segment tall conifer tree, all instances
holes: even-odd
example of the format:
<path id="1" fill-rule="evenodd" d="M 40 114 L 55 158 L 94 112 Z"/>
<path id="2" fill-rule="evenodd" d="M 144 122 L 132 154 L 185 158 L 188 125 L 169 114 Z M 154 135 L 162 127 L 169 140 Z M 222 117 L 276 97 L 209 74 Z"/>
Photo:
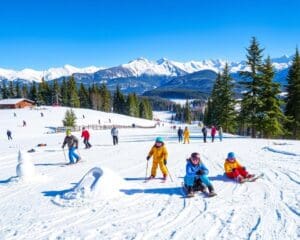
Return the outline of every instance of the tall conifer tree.
<path id="1" fill-rule="evenodd" d="M 264 49 L 261 49 L 255 37 L 253 37 L 249 48 L 247 48 L 247 62 L 246 60 L 247 66 L 251 69 L 248 71 L 243 71 L 239 74 L 245 79 L 241 83 L 245 88 L 245 93 L 243 93 L 242 107 L 243 117 L 245 122 L 248 123 L 251 130 L 251 136 L 254 137 L 256 136 L 256 129 L 258 128 L 259 122 L 258 115 L 258 111 L 262 103 L 260 96 L 261 90 L 260 92 L 261 84 L 261 75 L 260 70 L 262 66 L 262 53 Z"/>
<path id="2" fill-rule="evenodd" d="M 286 108 L 285 113 L 287 117 L 292 120 L 287 124 L 287 127 L 291 133 L 293 137 L 293 138 L 298 139 L 300 138 L 300 58 L 298 49 L 297 47 L 295 55 L 293 59 L 292 65 L 289 70 L 287 78 L 288 81 L 287 92 L 288 93 L 286 101 Z"/>

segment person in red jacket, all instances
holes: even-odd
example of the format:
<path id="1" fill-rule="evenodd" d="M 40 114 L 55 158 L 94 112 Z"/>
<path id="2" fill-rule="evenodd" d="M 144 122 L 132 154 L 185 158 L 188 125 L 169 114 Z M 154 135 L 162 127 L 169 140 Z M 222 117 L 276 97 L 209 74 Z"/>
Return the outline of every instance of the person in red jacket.
<path id="1" fill-rule="evenodd" d="M 90 148 L 92 146 L 89 142 L 90 135 L 88 130 L 84 127 L 82 129 L 82 133 L 81 138 L 82 136 L 84 140 L 83 141 L 85 145 L 85 148 Z"/>
<path id="2" fill-rule="evenodd" d="M 211 134 L 212 142 L 214 142 L 214 140 L 216 133 L 217 130 L 215 126 L 213 125 L 212 124 L 211 130 Z"/>

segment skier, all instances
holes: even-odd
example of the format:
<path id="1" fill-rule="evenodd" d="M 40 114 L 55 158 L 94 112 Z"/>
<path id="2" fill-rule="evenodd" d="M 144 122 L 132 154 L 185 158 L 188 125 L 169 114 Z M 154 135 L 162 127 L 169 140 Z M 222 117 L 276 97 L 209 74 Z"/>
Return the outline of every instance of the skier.
<path id="1" fill-rule="evenodd" d="M 23 127 L 27 127 L 25 126 L 27 125 L 25 120 L 23 120 Z"/>
<path id="2" fill-rule="evenodd" d="M 236 160 L 234 152 L 229 152 L 226 160 L 225 161 L 224 166 L 225 172 L 228 178 L 235 179 L 239 182 L 243 182 L 245 178 L 247 179 L 252 178 L 256 175 L 253 174 L 250 174 L 247 172 L 245 167 L 243 166 Z"/>
<path id="3" fill-rule="evenodd" d="M 215 126 L 213 125 L 212 124 L 211 130 L 211 134 L 212 142 L 214 142 L 215 134 L 216 136 L 216 131 L 217 131 Z"/>
<path id="4" fill-rule="evenodd" d="M 118 143 L 118 130 L 113 124 L 113 128 L 111 130 L 111 134 L 113 138 L 113 145 L 119 144 Z"/>
<path id="5" fill-rule="evenodd" d="M 168 172 L 166 167 L 167 163 L 168 153 L 167 149 L 165 145 L 162 137 L 157 137 L 154 144 L 149 152 L 147 157 L 146 158 L 146 159 L 148 162 L 153 155 L 153 162 L 151 172 L 151 176 L 148 178 L 151 179 L 155 178 L 158 165 L 159 165 L 160 169 L 163 174 L 163 177 L 165 181 L 167 178 L 167 172 Z"/>
<path id="6" fill-rule="evenodd" d="M 75 153 L 75 149 L 78 149 L 78 140 L 75 136 L 71 134 L 71 130 L 69 129 L 67 129 L 66 132 L 66 136 L 63 143 L 62 147 L 64 150 L 64 147 L 67 143 L 69 150 L 68 155 L 70 160 L 69 164 L 74 164 L 81 160 L 81 157 L 77 154 Z M 75 157 L 76 161 L 74 159 Z"/>
<path id="7" fill-rule="evenodd" d="M 177 132 L 178 136 L 178 142 L 181 143 L 183 138 L 183 131 L 180 126 Z"/>
<path id="8" fill-rule="evenodd" d="M 207 133 L 207 127 L 204 125 L 202 129 L 203 136 L 203 140 L 205 144 L 206 143 Z"/>
<path id="9" fill-rule="evenodd" d="M 9 130 L 7 130 L 7 134 L 8 140 L 12 140 L 12 132 Z"/>
<path id="10" fill-rule="evenodd" d="M 222 126 L 219 126 L 218 130 L 218 134 L 220 142 L 222 142 L 223 135 L 223 131 Z"/>
<path id="11" fill-rule="evenodd" d="M 185 129 L 183 133 L 184 137 L 184 145 L 187 141 L 187 143 L 190 143 L 189 138 L 190 134 L 188 128 L 189 127 L 185 127 Z"/>
<path id="12" fill-rule="evenodd" d="M 195 190 L 196 191 L 200 191 L 205 193 L 209 196 L 215 196 L 216 194 L 214 190 L 214 188 L 207 176 L 209 172 L 207 168 L 201 160 L 200 158 L 200 154 L 197 152 L 195 152 L 191 154 L 190 158 L 187 159 L 186 170 L 186 174 L 184 178 L 184 185 L 187 190 L 188 197 L 189 196 L 193 196 Z M 209 192 L 207 192 L 206 187 L 208 188 Z"/>
<path id="13" fill-rule="evenodd" d="M 89 142 L 90 134 L 88 130 L 84 127 L 82 129 L 82 133 L 81 138 L 82 136 L 84 140 L 83 141 L 85 145 L 86 150 L 87 149 L 91 147 L 92 146 Z"/>

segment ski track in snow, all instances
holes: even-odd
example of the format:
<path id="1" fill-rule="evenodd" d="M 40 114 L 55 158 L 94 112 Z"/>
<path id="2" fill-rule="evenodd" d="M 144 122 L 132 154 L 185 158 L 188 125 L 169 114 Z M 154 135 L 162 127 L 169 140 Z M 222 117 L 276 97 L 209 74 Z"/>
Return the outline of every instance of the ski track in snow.
<path id="1" fill-rule="evenodd" d="M 34 147 L 37 142 L 48 142 L 45 136 L 31 143 L 36 152 L 30 154 L 36 170 L 42 176 L 47 177 L 45 181 L 26 182 L 16 178 L 17 150 L 19 143 L 0 142 L 0 239 L 172 239 L 176 240 L 187 239 L 269 239 L 273 240 L 286 239 L 300 239 L 299 208 L 300 197 L 299 186 L 300 181 L 299 166 L 299 155 L 282 153 L 296 153 L 300 146 L 299 140 L 280 145 L 280 152 L 270 151 L 272 142 L 268 140 L 227 137 L 220 143 L 217 138 L 215 143 L 203 143 L 199 127 L 189 126 L 192 136 L 190 144 L 178 144 L 175 131 L 166 126 L 154 129 L 138 129 L 120 130 L 120 145 L 113 146 L 109 131 L 93 131 L 91 142 L 93 147 L 87 150 L 80 148 L 79 151 L 84 161 L 77 165 L 62 167 L 66 163 L 61 146 L 63 134 L 49 135 L 51 143 L 43 148 Z M 58 197 L 73 187 L 94 166 L 109 168 L 125 179 L 126 186 L 120 189 L 120 196 L 113 198 L 95 198 L 70 201 Z M 202 193 L 197 193 L 194 198 L 184 198 L 181 186 L 185 170 L 186 159 L 190 153 L 196 151 L 200 152 L 202 160 L 210 171 L 209 175 L 218 195 L 212 198 L 204 197 Z M 163 184 L 159 178 L 144 183 L 146 164 L 146 157 L 156 136 L 162 136 L 165 140 L 169 152 L 168 167 L 174 182 L 169 179 Z M 234 151 L 240 163 L 246 166 L 248 171 L 255 174 L 264 173 L 264 177 L 256 181 L 239 184 L 225 177 L 223 173 L 224 159 L 229 151 Z M 150 176 L 151 160 L 148 167 L 147 176 Z M 161 177 L 161 171 L 157 169 L 157 178 Z M 12 149 L 7 146 L 18 146 Z M 29 140 L 26 146 L 30 147 Z"/>

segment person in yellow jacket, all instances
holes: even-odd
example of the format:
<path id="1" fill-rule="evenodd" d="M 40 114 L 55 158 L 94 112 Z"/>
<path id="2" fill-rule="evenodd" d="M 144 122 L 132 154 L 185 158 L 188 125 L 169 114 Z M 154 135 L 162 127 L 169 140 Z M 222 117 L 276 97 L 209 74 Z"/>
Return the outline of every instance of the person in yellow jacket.
<path id="1" fill-rule="evenodd" d="M 224 164 L 225 174 L 230 178 L 235 179 L 239 182 L 243 181 L 245 177 L 246 178 L 250 178 L 255 176 L 254 175 L 247 172 L 245 167 L 243 166 L 236 160 L 234 152 L 229 152 Z"/>
<path id="2" fill-rule="evenodd" d="M 190 134 L 188 128 L 189 127 L 185 127 L 183 134 L 184 136 L 184 143 L 183 141 L 184 145 L 186 142 L 189 143 L 190 143 L 189 138 Z"/>
<path id="3" fill-rule="evenodd" d="M 151 179 L 155 178 L 158 165 L 159 165 L 160 169 L 163 174 L 163 177 L 165 181 L 167 177 L 167 172 L 168 172 L 166 167 L 168 155 L 168 153 L 162 137 L 157 137 L 155 141 L 155 143 L 152 147 L 146 159 L 147 159 L 148 162 L 149 160 L 153 155 L 153 162 L 151 172 L 151 176 L 148 178 Z"/>

